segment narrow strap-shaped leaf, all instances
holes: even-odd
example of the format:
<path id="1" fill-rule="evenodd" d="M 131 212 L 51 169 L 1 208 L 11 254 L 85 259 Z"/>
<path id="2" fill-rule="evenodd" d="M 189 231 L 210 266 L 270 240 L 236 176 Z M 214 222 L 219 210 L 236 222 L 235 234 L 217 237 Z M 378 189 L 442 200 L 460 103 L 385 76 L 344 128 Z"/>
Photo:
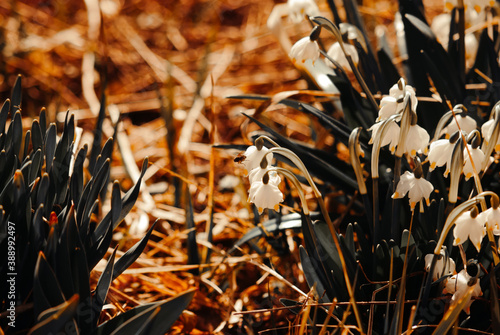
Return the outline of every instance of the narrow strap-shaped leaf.
<path id="1" fill-rule="evenodd" d="M 157 221 L 153 224 L 144 237 L 126 252 L 116 261 L 113 273 L 113 280 L 126 270 L 140 255 L 146 246 L 150 236 L 153 231 Z"/>
<path id="2" fill-rule="evenodd" d="M 184 190 L 185 195 L 186 213 L 186 228 L 188 231 L 187 241 L 188 264 L 193 265 L 200 265 L 200 260 L 196 238 L 196 226 L 194 220 L 194 212 L 192 203 L 191 194 L 188 187 L 185 187 Z M 199 275 L 199 269 L 193 269 L 191 272 L 195 275 Z"/>
<path id="3" fill-rule="evenodd" d="M 117 221 L 112 222 L 113 229 L 118 225 L 129 212 L 131 210 L 135 203 L 139 194 L 140 188 L 144 174 L 146 171 L 149 162 L 147 156 L 143 162 L 141 173 L 135 185 L 126 193 L 122 199 L 122 206 L 120 214 Z M 103 236 L 108 226 L 108 224 L 111 219 L 111 210 L 103 219 L 96 229 L 93 235 L 93 242 L 98 241 L 99 237 Z"/>
<path id="4" fill-rule="evenodd" d="M 53 123 L 51 123 L 46 133 L 45 138 L 45 147 L 46 167 L 46 171 L 50 171 L 54 158 L 56 147 L 56 125 Z"/>
<path id="5" fill-rule="evenodd" d="M 11 104 L 10 99 L 6 99 L 2 106 L 0 110 L 0 134 L 5 134 L 5 127 L 7 119 L 9 114 L 10 106 Z"/>
<path id="6" fill-rule="evenodd" d="M 92 301 L 93 303 L 93 307 L 92 309 L 95 313 L 94 321 L 93 322 L 95 326 L 97 326 L 102 308 L 106 300 L 106 299 L 110 285 L 113 279 L 113 274 L 115 262 L 114 262 L 117 249 L 115 248 L 113 252 L 109 258 L 105 268 L 100 277 L 96 286 L 95 293 Z"/>
<path id="7" fill-rule="evenodd" d="M 116 316 L 112 319 L 100 325 L 91 335 L 105 335 L 110 334 L 119 327 L 124 330 L 120 334 L 128 335 L 136 333 L 148 319 L 150 314 L 154 313 L 157 307 L 160 307 L 161 309 L 154 321 L 150 334 L 164 334 L 171 327 L 191 301 L 196 291 L 194 288 L 169 299 L 154 303 L 141 305 Z"/>
<path id="8" fill-rule="evenodd" d="M 39 121 L 35 119 L 32 123 L 31 132 L 32 133 L 31 138 L 32 144 L 32 148 L 35 152 L 38 148 L 43 148 L 43 137 L 39 122 Z"/>
<path id="9" fill-rule="evenodd" d="M 106 101 L 106 97 L 104 92 L 101 97 L 100 104 L 100 108 L 94 131 L 94 137 L 92 147 L 90 153 L 88 169 L 92 176 L 97 171 L 94 171 L 97 158 L 101 150 L 102 133 L 102 128 L 105 117 Z"/>
<path id="10" fill-rule="evenodd" d="M 22 93 L 22 76 L 20 75 L 19 74 L 12 89 L 11 98 L 11 112 L 12 116 L 18 109 L 21 109 Z"/>
<path id="11" fill-rule="evenodd" d="M 40 251 L 34 272 L 34 282 L 33 291 L 35 316 L 38 317 L 44 310 L 64 303 L 65 299 L 64 297 L 57 279 L 43 252 Z"/>
<path id="12" fill-rule="evenodd" d="M 332 300 L 328 296 L 327 292 L 322 283 L 316 272 L 314 267 L 304 247 L 300 246 L 299 248 L 300 252 L 300 259 L 304 274 L 305 277 L 308 284 L 309 288 L 312 288 L 316 284 L 316 291 L 320 301 L 326 303 L 330 302 Z"/>
<path id="13" fill-rule="evenodd" d="M 30 335 L 43 335 L 55 333 L 59 333 L 60 330 L 64 330 L 74 317 L 76 313 L 78 305 L 79 300 L 79 296 L 75 293 L 69 300 L 64 302 L 59 305 L 49 309 L 40 314 L 39 318 L 39 322 L 33 327 L 32 327 L 28 333 Z M 74 329 L 76 329 L 76 325 L 74 325 Z"/>

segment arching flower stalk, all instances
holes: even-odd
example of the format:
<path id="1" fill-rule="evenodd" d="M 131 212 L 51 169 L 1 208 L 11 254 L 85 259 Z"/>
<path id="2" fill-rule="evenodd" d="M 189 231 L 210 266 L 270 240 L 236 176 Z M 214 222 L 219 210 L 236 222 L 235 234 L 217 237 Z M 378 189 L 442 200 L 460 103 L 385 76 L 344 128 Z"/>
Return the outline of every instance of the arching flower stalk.
<path id="1" fill-rule="evenodd" d="M 354 128 L 349 137 L 349 156 L 352 167 L 353 167 L 358 185 L 359 192 L 362 196 L 366 214 L 368 221 L 370 229 L 371 235 L 374 236 L 374 228 L 376 228 L 372 226 L 372 214 L 371 209 L 370 200 L 367 193 L 367 189 L 364 178 L 363 173 L 363 169 L 359 157 L 364 157 L 364 153 L 360 146 L 359 141 L 359 137 L 362 127 Z"/>
<path id="2" fill-rule="evenodd" d="M 320 208 L 320 210 L 326 222 L 331 234 L 338 253 L 340 262 L 343 269 L 347 269 L 344 255 L 338 238 L 337 233 L 326 208 L 323 198 L 320 192 L 302 161 L 294 152 L 286 148 L 278 147 L 273 147 L 264 155 L 263 160 L 265 160 L 267 155 L 274 154 L 279 154 L 290 160 L 302 173 L 308 182 L 312 189 L 317 202 Z M 362 329 L 361 317 L 355 301 L 353 288 L 347 271 L 343 271 L 344 278 L 349 295 L 351 304 L 359 327 Z"/>
<path id="3" fill-rule="evenodd" d="M 373 96 L 357 67 L 354 62 L 352 57 L 349 51 L 345 47 L 341 33 L 337 26 L 332 22 L 326 18 L 319 16 L 314 16 L 309 19 L 314 22 L 320 26 L 324 27 L 333 34 L 339 44 L 341 49 L 345 56 L 358 82 L 362 88 L 372 107 L 374 111 L 378 110 L 378 105 L 375 100 Z"/>

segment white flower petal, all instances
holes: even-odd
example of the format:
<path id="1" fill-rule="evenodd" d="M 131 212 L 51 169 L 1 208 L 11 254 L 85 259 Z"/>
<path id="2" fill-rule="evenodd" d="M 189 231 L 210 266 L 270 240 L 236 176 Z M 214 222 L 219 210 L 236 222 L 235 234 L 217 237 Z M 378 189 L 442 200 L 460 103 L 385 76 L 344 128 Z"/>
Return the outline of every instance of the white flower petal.
<path id="1" fill-rule="evenodd" d="M 478 252 L 479 252 L 482 240 L 486 233 L 485 228 L 480 216 L 476 216 L 475 218 L 471 217 L 471 211 L 466 211 L 458 217 L 455 221 L 455 226 L 453 231 L 454 239 L 453 245 L 457 245 L 462 244 L 468 239 L 470 239 L 471 243 L 475 246 Z"/>
<path id="2" fill-rule="evenodd" d="M 268 208 L 278 210 L 279 203 L 283 201 L 283 194 L 279 189 L 277 184 L 269 183 L 265 184 L 260 181 L 256 181 L 251 185 L 250 192 L 249 201 L 255 204 L 260 214 L 263 212 L 263 209 Z"/>
<path id="3" fill-rule="evenodd" d="M 263 146 L 261 150 L 257 150 L 256 146 L 249 146 L 243 155 L 246 158 L 242 162 L 246 170 L 245 175 L 246 175 L 255 168 L 260 167 L 260 164 L 264 156 L 269 150 L 269 149 Z M 273 153 L 266 155 L 267 162 L 268 160 L 268 165 L 272 163 Z"/>
<path id="4" fill-rule="evenodd" d="M 479 147 L 474 149 L 468 144 L 469 151 L 470 153 L 470 157 L 467 149 L 464 149 L 464 164 L 463 171 L 466 180 L 473 176 L 473 172 L 474 172 L 472 164 L 473 161 L 477 173 L 481 172 L 482 165 L 486 156 L 484 154 Z M 471 160 L 471 156 L 472 157 L 472 163 Z"/>
<path id="5" fill-rule="evenodd" d="M 314 0 L 288 0 L 287 4 L 290 18 L 294 23 L 298 23 L 303 20 L 305 15 L 312 16 L 316 16 L 320 15 L 319 8 Z"/>
<path id="6" fill-rule="evenodd" d="M 429 170 L 432 171 L 437 166 L 442 166 L 446 164 L 447 171 L 450 169 L 451 163 L 452 154 L 454 146 L 448 139 L 441 139 L 443 140 L 438 140 L 431 143 L 429 148 L 428 159 L 430 163 L 430 167 Z M 447 175 L 447 173 L 444 174 Z"/>
<path id="7" fill-rule="evenodd" d="M 295 43 L 292 47 L 290 51 L 289 56 L 294 64 L 301 66 L 305 61 L 310 59 L 314 63 L 318 58 L 320 54 L 319 47 L 316 41 L 312 41 L 309 36 L 308 36 L 301 39 Z"/>

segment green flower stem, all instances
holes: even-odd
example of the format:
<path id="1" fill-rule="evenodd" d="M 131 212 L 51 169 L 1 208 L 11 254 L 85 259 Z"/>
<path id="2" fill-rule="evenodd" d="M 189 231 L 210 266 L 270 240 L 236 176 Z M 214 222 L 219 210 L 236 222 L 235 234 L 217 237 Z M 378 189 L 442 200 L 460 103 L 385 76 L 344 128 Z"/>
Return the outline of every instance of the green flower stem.
<path id="1" fill-rule="evenodd" d="M 358 82 L 367 96 L 368 100 L 372 106 L 373 111 L 378 111 L 379 107 L 374 97 L 363 78 L 357 67 L 354 63 L 351 56 L 345 49 L 341 33 L 337 26 L 329 20 L 320 16 L 310 17 L 310 20 L 321 26 L 325 27 L 328 30 L 333 34 L 339 43 L 344 54 Z"/>
<path id="2" fill-rule="evenodd" d="M 397 206 L 401 199 L 392 198 L 392 216 L 391 233 L 391 237 L 394 241 L 399 242 L 400 234 L 400 222 L 399 220 L 400 206 Z M 393 190 L 393 195 L 395 192 L 400 179 L 401 173 L 401 157 L 396 156 L 395 159 L 394 175 Z"/>
<path id="3" fill-rule="evenodd" d="M 359 135 L 362 128 L 358 127 L 353 130 L 350 135 L 349 140 L 349 151 L 350 161 L 355 173 L 358 185 L 359 191 L 362 196 L 366 214 L 370 231 L 371 236 L 373 237 L 372 216 L 371 218 L 372 211 L 369 196 L 368 198 L 367 190 L 359 157 L 362 153 L 360 149 L 359 142 Z"/>
<path id="4" fill-rule="evenodd" d="M 273 147 L 267 152 L 263 158 L 264 159 L 268 154 L 273 153 L 279 154 L 291 160 L 304 175 L 312 189 L 315 197 L 319 205 L 320 209 L 329 229 L 335 244 L 343 270 L 344 277 L 352 306 L 358 325 L 360 333 L 364 335 L 361 317 L 355 301 L 353 288 L 352 288 L 346 265 L 345 260 L 336 231 L 327 210 L 321 194 L 305 166 L 298 156 L 292 151 L 286 148 L 278 147 Z"/>
<path id="5" fill-rule="evenodd" d="M 258 137 L 255 141 L 256 144 L 258 141 L 265 140 L 269 142 L 274 146 L 276 147 L 280 147 L 274 140 L 269 137 L 265 135 L 262 135 Z"/>

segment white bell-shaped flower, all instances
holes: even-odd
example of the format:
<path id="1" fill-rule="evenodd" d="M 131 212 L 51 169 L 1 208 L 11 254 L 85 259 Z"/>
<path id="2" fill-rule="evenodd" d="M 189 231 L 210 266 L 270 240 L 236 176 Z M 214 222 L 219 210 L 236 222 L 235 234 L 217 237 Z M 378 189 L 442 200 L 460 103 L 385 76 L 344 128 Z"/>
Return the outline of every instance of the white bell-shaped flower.
<path id="1" fill-rule="evenodd" d="M 343 51 L 339 42 L 334 42 L 328 51 L 327 55 L 334 60 L 344 69 L 348 71 L 352 72 L 351 67 Z M 356 66 L 359 62 L 359 58 L 358 53 L 355 46 L 344 42 L 344 48 L 351 58 Z M 326 60 L 328 65 L 333 66 L 330 61 Z"/>
<path id="2" fill-rule="evenodd" d="M 465 268 L 458 273 L 448 279 L 445 286 L 444 293 L 448 293 L 453 294 L 451 301 L 452 304 L 456 304 L 461 298 L 465 296 L 470 287 L 469 283 L 472 278 L 466 271 Z M 471 298 L 480 296 L 482 293 L 479 282 L 477 279 L 474 284 L 473 283 L 474 288 L 473 292 L 469 300 L 464 309 L 467 314 L 470 314 L 470 305 L 473 303 Z"/>
<path id="3" fill-rule="evenodd" d="M 303 20 L 305 15 L 312 16 L 320 16 L 320 11 L 315 1 L 313 0 L 288 0 L 287 4 L 288 10 L 288 14 L 290 18 L 293 23 L 298 23 Z"/>
<path id="4" fill-rule="evenodd" d="M 264 146 L 259 150 L 256 146 L 249 146 L 243 154 L 244 159 L 240 162 L 245 166 L 245 175 L 246 175 L 255 168 L 260 167 L 260 164 L 265 155 L 269 165 L 271 163 L 273 158 L 273 154 L 271 153 L 267 155 L 265 154 L 270 150 Z"/>
<path id="5" fill-rule="evenodd" d="M 400 178 L 395 192 L 392 196 L 392 198 L 403 198 L 408 192 L 409 201 L 412 212 L 413 211 L 417 203 L 424 199 L 429 206 L 429 198 L 431 193 L 434 189 L 433 184 L 421 177 L 417 178 L 412 172 L 406 171 Z"/>
<path id="6" fill-rule="evenodd" d="M 486 233 L 484 222 L 482 222 L 481 217 L 478 218 L 477 212 L 477 208 L 473 208 L 473 210 L 462 213 L 455 221 L 455 226 L 453 231 L 454 239 L 453 244 L 456 245 L 463 244 L 468 238 L 477 250 L 479 252 L 481 245 L 482 240 Z"/>
<path id="7" fill-rule="evenodd" d="M 487 229 L 492 231 L 494 235 L 499 236 L 500 234 L 500 208 L 497 206 L 495 209 L 493 206 L 486 210 L 487 211 L 481 212 L 478 216 L 478 220 L 480 220 L 485 225 Z"/>
<path id="8" fill-rule="evenodd" d="M 388 128 L 385 134 L 381 140 L 381 147 L 388 145 L 390 149 L 391 153 L 394 153 L 399 140 L 400 127 L 395 122 L 391 122 L 386 126 L 390 128 Z M 369 142 L 371 144 L 373 144 L 374 139 L 378 136 L 378 132 L 381 130 L 381 126 L 383 122 L 378 122 L 373 125 L 368 130 L 372 132 L 372 136 Z"/>
<path id="9" fill-rule="evenodd" d="M 451 165 L 451 160 L 454 147 L 454 143 L 452 143 L 447 139 L 440 139 L 442 140 L 437 140 L 431 143 L 429 149 L 428 157 L 427 158 L 430 163 L 429 171 L 433 171 L 436 167 L 440 167 L 446 165 L 446 169 L 444 173 L 445 178 L 449 174 Z"/>
<path id="10" fill-rule="evenodd" d="M 320 54 L 318 43 L 314 39 L 314 41 L 308 36 L 301 39 L 294 44 L 291 49 L 289 53 L 290 58 L 294 64 L 300 66 L 308 60 L 311 60 L 313 64 L 318 58 Z"/>
<path id="11" fill-rule="evenodd" d="M 277 210 L 279 209 L 279 203 L 283 201 L 283 195 L 279 188 L 279 183 L 281 182 L 281 178 L 279 176 L 276 172 L 267 172 L 262 179 L 258 180 L 254 180 L 251 185 L 249 192 L 249 197 L 248 201 L 255 204 L 258 210 L 261 215 L 263 211 L 266 208 Z"/>
<path id="12" fill-rule="evenodd" d="M 481 127 L 481 132 L 482 136 L 484 139 L 485 143 L 488 143 L 490 141 L 494 128 L 494 124 L 495 120 L 491 119 L 483 124 Z M 499 136 L 496 143 L 494 148 L 496 152 L 500 152 L 500 136 Z"/>
<path id="13" fill-rule="evenodd" d="M 417 152 L 426 154 L 428 150 L 427 151 L 427 147 L 429 143 L 430 137 L 426 130 L 416 124 L 411 125 L 407 135 L 404 150 L 404 152 L 408 154 L 412 157 L 415 157 Z"/>
<path id="14" fill-rule="evenodd" d="M 389 95 L 397 99 L 398 99 L 398 112 L 402 110 L 404 101 L 403 100 L 407 92 L 411 95 L 410 96 L 411 108 L 413 112 L 416 112 L 416 110 L 418 103 L 418 98 L 417 100 L 415 89 L 410 85 L 404 84 L 406 85 L 401 85 L 400 83 L 396 83 L 391 87 L 389 91 Z"/>
<path id="15" fill-rule="evenodd" d="M 482 165 L 484 161 L 485 157 L 484 153 L 482 151 L 479 147 L 474 148 L 470 144 L 466 144 L 469 150 L 464 149 L 464 163 L 463 172 L 466 180 L 470 179 L 474 175 L 474 171 L 472 163 L 473 163 L 477 173 L 481 172 Z M 470 151 L 470 156 L 469 154 Z"/>
<path id="16" fill-rule="evenodd" d="M 440 252 L 440 255 L 436 262 L 432 276 L 433 280 L 436 280 L 444 276 L 452 275 L 455 271 L 455 264 L 454 260 L 446 256 L 445 250 L 444 252 L 443 248 Z M 424 259 L 425 263 L 425 267 L 426 271 L 430 271 L 430 269 L 434 255 L 435 254 L 427 254 Z"/>
<path id="17" fill-rule="evenodd" d="M 472 131 L 476 130 L 477 126 L 477 121 L 472 118 L 465 113 L 460 113 L 456 115 L 456 118 L 452 118 L 449 124 L 442 130 L 441 134 L 446 134 L 448 137 L 460 129 L 467 134 L 471 133 Z"/>

